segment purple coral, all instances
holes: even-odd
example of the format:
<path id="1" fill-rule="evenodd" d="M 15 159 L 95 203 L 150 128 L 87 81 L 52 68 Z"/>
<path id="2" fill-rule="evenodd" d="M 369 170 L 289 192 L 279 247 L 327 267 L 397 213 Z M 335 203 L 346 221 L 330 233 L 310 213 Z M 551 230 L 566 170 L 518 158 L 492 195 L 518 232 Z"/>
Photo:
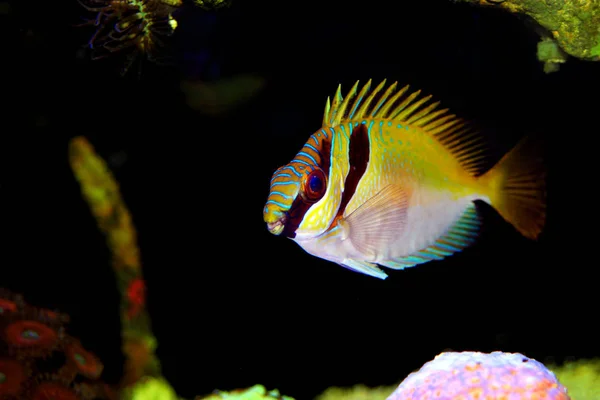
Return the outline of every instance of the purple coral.
<path id="1" fill-rule="evenodd" d="M 446 352 L 436 356 L 434 360 L 426 363 L 420 370 L 409 375 L 386 400 L 548 400 L 570 400 L 565 387 L 558 382 L 554 374 L 541 363 L 518 353 L 493 352 L 488 354 L 476 352 Z"/>

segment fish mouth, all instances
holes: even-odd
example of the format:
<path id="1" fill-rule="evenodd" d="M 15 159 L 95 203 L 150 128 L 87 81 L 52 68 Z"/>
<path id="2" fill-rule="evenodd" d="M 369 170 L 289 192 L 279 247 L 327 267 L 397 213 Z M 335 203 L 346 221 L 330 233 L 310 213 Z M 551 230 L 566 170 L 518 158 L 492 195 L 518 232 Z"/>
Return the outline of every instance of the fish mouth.
<path id="1" fill-rule="evenodd" d="M 275 235 L 280 235 L 283 231 L 285 227 L 286 218 L 281 218 L 276 221 L 271 223 L 267 223 L 267 227 L 270 233 L 271 233 Z"/>

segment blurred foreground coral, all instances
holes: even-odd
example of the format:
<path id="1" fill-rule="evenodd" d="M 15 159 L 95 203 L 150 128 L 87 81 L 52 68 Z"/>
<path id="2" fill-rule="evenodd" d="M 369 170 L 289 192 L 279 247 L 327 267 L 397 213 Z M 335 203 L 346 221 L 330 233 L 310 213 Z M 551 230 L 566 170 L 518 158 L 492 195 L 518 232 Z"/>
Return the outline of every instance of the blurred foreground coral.
<path id="1" fill-rule="evenodd" d="M 385 400 L 395 389 L 398 385 L 386 386 L 382 386 L 371 388 L 361 384 L 350 387 L 331 387 L 327 389 L 314 400 Z"/>
<path id="2" fill-rule="evenodd" d="M 596 400 L 600 399 L 600 358 L 593 360 L 580 360 L 567 363 L 562 366 L 549 365 L 549 367 L 556 375 L 560 381 L 568 388 L 570 397 L 574 400 Z"/>
<path id="3" fill-rule="evenodd" d="M 5 400 L 27 399 L 36 400 L 49 400 L 53 399 L 70 400 L 92 400 L 113 399 L 112 391 L 98 379 L 103 371 L 103 365 L 98 358 L 84 348 L 79 340 L 67 334 L 65 326 L 69 320 L 68 316 L 56 311 L 33 307 L 27 304 L 22 297 L 0 288 L 0 399 Z"/>
<path id="4" fill-rule="evenodd" d="M 235 391 L 228 392 L 216 390 L 211 394 L 207 396 L 197 396 L 195 400 L 294 400 L 293 398 L 286 396 L 282 396 L 277 389 L 267 391 L 265 387 L 261 385 L 255 385 L 247 389 L 233 390 Z"/>
<path id="5" fill-rule="evenodd" d="M 256 96 L 262 91 L 266 84 L 266 78 L 253 74 L 240 74 L 231 77 L 221 78 L 214 81 L 186 80 L 185 78 L 181 83 L 181 89 L 190 108 L 206 115 L 220 115 L 225 114 L 237 108 Z"/>

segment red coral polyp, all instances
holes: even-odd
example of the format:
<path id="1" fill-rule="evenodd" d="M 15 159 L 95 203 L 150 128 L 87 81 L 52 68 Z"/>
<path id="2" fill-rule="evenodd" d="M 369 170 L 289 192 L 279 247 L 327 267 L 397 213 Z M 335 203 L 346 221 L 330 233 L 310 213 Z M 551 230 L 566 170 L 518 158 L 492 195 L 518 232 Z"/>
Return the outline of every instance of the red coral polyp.
<path id="1" fill-rule="evenodd" d="M 41 320 L 48 321 L 52 323 L 58 323 L 63 324 L 68 323 L 70 319 L 68 315 L 55 311 L 47 309 L 38 309 L 37 312 Z"/>
<path id="2" fill-rule="evenodd" d="M 17 307 L 16 303 L 5 299 L 0 298 L 0 315 L 6 314 L 13 313 L 17 311 Z"/>
<path id="3" fill-rule="evenodd" d="M 4 338 L 7 344 L 14 347 L 22 348 L 51 349 L 55 347 L 59 340 L 59 335 L 55 330 L 40 322 L 29 320 L 21 320 L 9 324 L 4 330 Z"/>
<path id="4" fill-rule="evenodd" d="M 4 398 L 4 396 L 16 396 L 20 394 L 23 382 L 29 377 L 23 366 L 18 362 L 14 360 L 6 358 L 0 358 L 0 398 Z"/>
<path id="5" fill-rule="evenodd" d="M 60 384 L 52 382 L 44 382 L 37 386 L 34 391 L 31 399 L 34 400 L 81 400 L 74 391 Z"/>
<path id="6" fill-rule="evenodd" d="M 70 364 L 72 366 L 77 370 L 79 374 L 91 379 L 95 379 L 99 378 L 103 370 L 103 364 L 94 355 L 83 348 L 80 343 L 74 342 L 68 344 L 65 349 L 65 353 Z"/>

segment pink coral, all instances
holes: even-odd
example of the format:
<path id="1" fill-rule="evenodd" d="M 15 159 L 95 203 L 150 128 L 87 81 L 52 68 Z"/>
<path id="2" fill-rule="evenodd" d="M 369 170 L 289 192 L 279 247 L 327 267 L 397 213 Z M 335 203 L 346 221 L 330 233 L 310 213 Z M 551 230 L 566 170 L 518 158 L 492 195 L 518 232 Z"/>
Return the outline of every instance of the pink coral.
<path id="1" fill-rule="evenodd" d="M 420 370 L 409 375 L 386 400 L 542 400 L 570 400 L 565 387 L 558 382 L 554 374 L 539 362 L 517 353 L 493 352 L 489 354 L 476 352 L 447 352 L 439 355 L 433 360 L 425 364 Z"/>

